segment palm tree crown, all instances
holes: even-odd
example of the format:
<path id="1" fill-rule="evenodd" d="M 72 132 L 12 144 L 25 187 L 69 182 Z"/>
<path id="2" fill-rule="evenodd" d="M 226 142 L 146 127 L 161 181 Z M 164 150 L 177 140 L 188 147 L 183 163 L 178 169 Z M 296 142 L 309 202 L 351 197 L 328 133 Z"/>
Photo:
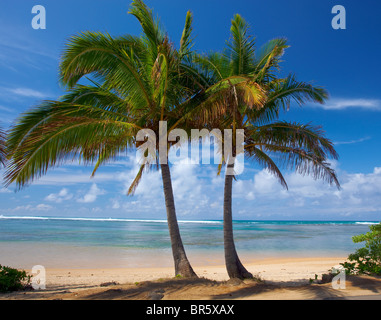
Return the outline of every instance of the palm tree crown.
<path id="1" fill-rule="evenodd" d="M 143 31 L 141 36 L 124 35 L 116 38 L 106 34 L 95 32 L 84 32 L 70 39 L 62 56 L 60 67 L 60 80 L 70 91 L 57 101 L 44 101 L 37 107 L 23 114 L 10 132 L 9 139 L 10 162 L 6 176 L 7 184 L 14 182 L 21 187 L 35 178 L 45 174 L 47 170 L 65 160 L 79 158 L 86 163 L 95 163 L 93 176 L 100 165 L 141 144 L 134 138 L 140 129 L 151 129 L 158 135 L 160 121 L 167 121 L 171 126 L 178 121 L 179 113 L 176 107 L 192 95 L 193 80 L 183 68 L 183 61 L 190 53 L 192 42 L 192 15 L 188 11 L 179 50 L 176 50 L 152 13 L 141 0 L 134 0 L 129 13 L 136 17 L 140 23 Z M 168 220 L 175 259 L 176 274 L 187 276 L 196 276 L 187 260 L 178 229 L 171 185 L 169 167 L 162 165 L 162 171 Z M 133 194 L 145 168 L 149 168 L 153 163 L 143 162 L 136 178 L 132 183 L 129 193 Z M 90 84 L 78 84 L 85 76 Z"/>
<path id="2" fill-rule="evenodd" d="M 188 105 L 190 118 L 198 120 L 198 126 L 205 126 L 210 128 L 233 129 L 233 138 L 237 129 L 244 130 L 244 154 L 274 174 L 283 186 L 288 188 L 279 166 L 295 170 L 302 174 L 310 174 L 317 179 L 323 179 L 340 187 L 335 173 L 326 160 L 330 157 L 336 159 L 338 156 L 331 141 L 324 137 L 324 133 L 320 127 L 309 124 L 292 123 L 279 120 L 280 110 L 288 110 L 292 100 L 301 106 L 309 101 L 322 103 L 329 97 L 325 89 L 303 82 L 298 82 L 293 74 L 280 79 L 277 74 L 280 69 L 280 59 L 288 46 L 286 39 L 280 38 L 269 41 L 259 50 L 255 50 L 255 39 L 249 35 L 249 26 L 243 18 L 238 14 L 233 17 L 231 28 L 231 37 L 223 53 L 212 52 L 206 55 L 196 55 L 193 60 L 207 83 L 195 99 L 198 102 Z M 234 243 L 232 221 L 232 176 L 228 173 L 225 178 L 224 205 L 224 222 L 225 256 L 227 268 L 230 277 L 251 277 L 250 273 L 244 268 L 237 255 Z M 226 154 L 222 159 L 234 171 L 235 154 L 233 152 L 228 159 Z"/>

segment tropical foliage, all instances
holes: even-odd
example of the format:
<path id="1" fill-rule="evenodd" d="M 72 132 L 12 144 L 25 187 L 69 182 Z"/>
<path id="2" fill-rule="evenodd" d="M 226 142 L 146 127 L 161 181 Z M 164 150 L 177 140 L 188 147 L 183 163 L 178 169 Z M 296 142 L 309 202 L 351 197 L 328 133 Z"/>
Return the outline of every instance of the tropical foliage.
<path id="1" fill-rule="evenodd" d="M 6 144 L 6 136 L 4 131 L 0 129 L 0 165 L 5 165 L 6 152 L 5 148 L 6 150 L 5 142 Z"/>
<path id="2" fill-rule="evenodd" d="M 292 100 L 301 106 L 307 102 L 323 103 L 328 95 L 325 89 L 307 83 L 298 81 L 292 73 L 282 79 L 278 75 L 282 55 L 288 46 L 286 40 L 282 38 L 272 40 L 256 51 L 255 40 L 249 33 L 249 26 L 243 18 L 237 14 L 232 21 L 231 36 L 223 53 L 214 52 L 207 55 L 198 55 L 193 59 L 207 83 L 202 96 L 201 94 L 197 103 L 189 113 L 191 117 L 199 120 L 199 124 L 211 128 L 232 129 L 234 138 L 238 129 L 244 131 L 244 155 L 259 164 L 276 176 L 281 184 L 287 188 L 287 184 L 279 167 L 295 170 L 302 174 L 310 174 L 316 179 L 321 178 L 340 187 L 335 173 L 327 161 L 330 156 L 336 160 L 338 156 L 331 141 L 324 137 L 324 133 L 321 128 L 310 124 L 303 124 L 279 121 L 279 113 L 288 109 Z M 233 176 L 229 173 L 225 178 L 224 203 L 224 228 L 226 265 L 230 277 L 251 277 L 238 258 L 233 239 L 232 214 L 232 188 Z M 223 157 L 228 169 L 234 169 L 236 153 Z M 233 137 L 233 151 L 237 147 Z"/>
<path id="3" fill-rule="evenodd" d="M 369 227 L 370 231 L 364 234 L 359 235 L 352 237 L 353 243 L 360 243 L 364 242 L 365 246 L 356 250 L 356 251 L 348 256 L 348 262 L 341 263 L 345 269 L 347 273 L 354 274 L 372 274 L 381 275 L 381 222 L 380 224 L 370 225 Z"/>
<path id="4" fill-rule="evenodd" d="M 25 288 L 29 286 L 30 285 L 31 277 L 30 275 L 27 275 L 26 271 L 22 270 L 18 270 L 10 267 L 0 265 L 0 292 L 7 292 L 20 290 Z"/>
<path id="5" fill-rule="evenodd" d="M 192 95 L 194 83 L 191 76 L 184 72 L 183 61 L 189 54 L 192 46 L 191 33 L 192 16 L 188 11 L 179 50 L 176 49 L 151 12 L 142 1 L 137 0 L 132 3 L 129 13 L 136 17 L 141 25 L 143 32 L 139 37 L 128 35 L 115 38 L 107 34 L 95 32 L 84 32 L 71 38 L 67 44 L 63 53 L 60 66 L 60 81 L 71 90 L 58 101 L 44 101 L 37 107 L 23 114 L 10 132 L 8 142 L 10 161 L 6 176 L 7 184 L 14 182 L 20 187 L 45 173 L 49 168 L 59 164 L 63 161 L 78 158 L 85 163 L 95 163 L 93 176 L 100 165 L 117 157 L 134 147 L 140 147 L 142 142 L 136 141 L 136 134 L 141 129 L 150 129 L 159 137 L 159 121 L 166 121 L 171 128 L 181 116 L 176 107 Z M 175 263 L 175 273 L 184 276 L 195 276 L 185 254 L 177 223 L 169 168 L 168 164 L 161 164 L 168 221 Z M 145 159 L 128 193 L 133 194 L 145 170 L 154 165 Z M 78 84 L 85 76 L 89 84 Z"/>
<path id="6" fill-rule="evenodd" d="M 231 36 L 224 51 L 204 55 L 193 52 L 192 15 L 188 11 L 178 50 L 173 44 L 150 9 L 140 0 L 134 0 L 129 11 L 141 24 L 142 36 L 125 35 L 116 37 L 103 33 L 86 31 L 70 38 L 62 55 L 60 67 L 60 81 L 69 91 L 57 101 L 44 101 L 37 107 L 22 114 L 9 132 L 7 143 L 8 164 L 5 178 L 8 185 L 14 183 L 21 188 L 46 173 L 48 169 L 68 160 L 78 159 L 87 164 L 94 164 L 93 176 L 100 166 L 135 148 L 143 150 L 141 167 L 127 192 L 133 195 L 145 171 L 161 167 L 166 208 L 176 274 L 187 277 L 196 276 L 186 256 L 177 221 L 169 164 L 157 162 L 161 155 L 158 149 L 162 141 L 157 140 L 154 154 L 147 154 L 143 141 L 137 141 L 136 136 L 140 129 L 150 130 L 159 138 L 161 128 L 159 123 L 166 122 L 170 131 L 180 127 L 189 132 L 191 128 L 233 129 L 233 150 L 237 148 L 236 131 L 244 130 L 244 155 L 273 173 L 282 185 L 288 187 L 280 168 L 285 168 L 339 185 L 337 178 L 328 161 L 330 157 L 336 159 L 338 155 L 320 127 L 309 124 L 292 123 L 279 120 L 280 112 L 288 110 L 292 101 L 300 105 L 310 102 L 324 103 L 329 94 L 323 88 L 299 81 L 293 74 L 279 76 L 281 58 L 288 45 L 285 38 L 273 39 L 257 50 L 255 39 L 249 32 L 249 26 L 240 15 L 234 15 L 231 26 Z M 224 236 L 226 265 L 229 277 L 252 277 L 239 260 L 234 241 L 232 217 L 232 188 L 234 175 L 226 173 L 224 193 Z M 219 169 L 219 173 L 225 163 L 234 172 L 236 153 L 224 154 Z M 164 142 L 167 150 L 177 142 Z M 0 149 L 0 156 L 4 157 L 4 150 Z"/>

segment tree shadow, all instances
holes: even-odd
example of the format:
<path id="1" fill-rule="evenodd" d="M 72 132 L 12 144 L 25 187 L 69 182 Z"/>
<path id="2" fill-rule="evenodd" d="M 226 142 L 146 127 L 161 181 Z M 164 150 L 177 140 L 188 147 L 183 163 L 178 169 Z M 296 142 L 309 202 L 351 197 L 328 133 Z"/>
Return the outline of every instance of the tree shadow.
<path id="1" fill-rule="evenodd" d="M 305 283 L 292 281 L 288 282 L 268 282 L 264 281 L 263 283 L 254 283 L 245 287 L 233 291 L 229 293 L 214 295 L 211 299 L 217 300 L 224 299 L 252 299 L 254 300 L 261 295 L 261 299 L 265 296 L 270 300 L 274 299 L 285 300 L 295 299 L 312 300 L 343 300 L 356 297 L 358 298 L 362 296 L 355 296 L 344 289 L 334 289 L 331 283 L 321 284 L 307 284 Z M 358 289 L 362 290 L 361 294 L 369 294 L 368 290 L 374 293 L 381 293 L 381 277 L 359 276 L 351 276 L 346 278 L 346 287 L 351 290 Z M 262 295 L 267 293 L 268 295 Z"/>
<path id="2" fill-rule="evenodd" d="M 283 282 L 259 283 L 250 285 L 225 294 L 214 295 L 211 299 L 215 300 L 228 299 L 250 299 L 254 300 L 257 298 L 269 300 L 292 300 L 296 299 L 311 300 L 320 300 L 328 298 L 343 298 L 342 293 L 339 292 L 328 287 L 314 284 L 296 284 L 293 282 Z"/>
<path id="3" fill-rule="evenodd" d="M 225 281 L 218 281 L 201 278 L 196 279 L 166 279 L 159 281 L 147 281 L 134 285 L 130 284 L 126 289 L 126 285 L 118 286 L 106 290 L 95 292 L 90 292 L 85 295 L 81 295 L 80 299 L 89 300 L 159 300 L 163 298 L 170 300 L 174 300 L 183 299 L 187 297 L 192 300 L 204 299 L 217 300 L 248 299 L 256 300 L 256 297 L 264 293 L 268 293 L 269 300 L 273 300 L 273 293 L 276 299 L 283 299 L 283 296 L 288 297 L 290 293 L 307 299 L 328 299 L 343 298 L 343 294 L 339 291 L 327 286 L 317 285 L 306 285 L 305 281 L 302 283 L 293 281 L 287 282 L 267 282 L 255 280 L 233 282 Z M 199 291 L 200 295 L 196 295 Z"/>
<path id="4" fill-rule="evenodd" d="M 159 300 L 166 294 L 171 294 L 181 290 L 197 286 L 217 286 L 219 282 L 203 278 L 197 278 L 193 279 L 166 279 L 155 281 L 146 281 L 133 285 L 132 283 L 126 289 L 124 285 L 98 292 L 90 293 L 85 296 L 82 295 L 81 299 L 92 300 L 109 300 L 132 299 Z"/>
<path id="5" fill-rule="evenodd" d="M 26 292 L 16 292 L 9 295 L 0 295 L 0 299 L 69 299 L 92 300 L 180 300 L 184 299 L 189 300 L 224 300 L 243 299 L 254 300 L 258 299 L 273 300 L 328 300 L 361 299 L 369 295 L 373 300 L 381 295 L 381 277 L 359 276 L 347 276 L 346 281 L 346 290 L 333 289 L 331 283 L 321 284 L 308 284 L 307 280 L 285 282 L 250 280 L 241 281 L 236 279 L 225 281 L 217 281 L 204 278 L 186 279 L 167 278 L 154 281 L 146 281 L 138 283 L 116 284 L 107 286 L 73 285 L 57 286 L 41 290 L 34 290 Z"/>
<path id="6" fill-rule="evenodd" d="M 380 293 L 381 291 L 381 276 L 372 276 L 362 275 L 360 276 L 347 276 L 346 280 L 352 287 L 356 287 L 365 290 L 369 290 L 373 292 L 374 293 Z"/>
<path id="7" fill-rule="evenodd" d="M 72 285 L 61 285 L 47 286 L 46 289 L 33 289 L 29 287 L 21 290 L 9 292 L 0 293 L 0 300 L 7 299 L 12 299 L 17 300 L 19 299 L 32 300 L 45 299 L 43 298 L 55 299 L 56 297 L 60 298 L 62 295 L 71 294 L 78 289 L 83 289 L 90 290 L 99 286 L 94 285 L 74 284 Z"/>

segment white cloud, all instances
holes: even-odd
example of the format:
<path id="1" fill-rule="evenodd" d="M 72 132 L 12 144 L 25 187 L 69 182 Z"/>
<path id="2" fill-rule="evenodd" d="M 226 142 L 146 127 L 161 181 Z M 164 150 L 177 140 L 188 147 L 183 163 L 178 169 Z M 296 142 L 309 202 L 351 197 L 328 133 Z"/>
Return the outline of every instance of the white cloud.
<path id="1" fill-rule="evenodd" d="M 9 22 L 0 21 L 0 26 L 1 30 L 7 30 L 7 32 L 2 32 L 0 35 L 0 66 L 18 72 L 25 71 L 25 66 L 36 69 L 40 69 L 48 64 L 56 63 L 59 55 L 57 49 L 51 46 L 47 46 L 38 36 L 34 36 L 33 29 L 27 26 L 19 28 L 21 27 L 15 24 L 11 26 Z"/>
<path id="2" fill-rule="evenodd" d="M 49 205 L 43 204 L 39 204 L 35 206 L 31 205 L 26 205 L 18 206 L 13 209 L 9 210 L 6 211 L 9 211 L 16 212 L 21 211 L 25 212 L 26 211 L 48 211 L 52 209 L 53 207 Z"/>
<path id="3" fill-rule="evenodd" d="M 119 201 L 115 199 L 111 199 L 112 207 L 112 209 L 118 209 L 122 206 L 120 206 L 120 202 Z"/>
<path id="4" fill-rule="evenodd" d="M 354 144 L 359 143 L 370 140 L 372 138 L 370 137 L 366 137 L 362 138 L 353 140 L 345 141 L 336 141 L 332 143 L 337 146 L 337 145 L 341 145 Z"/>
<path id="5" fill-rule="evenodd" d="M 53 208 L 52 206 L 44 204 L 40 204 L 36 206 L 36 210 L 41 211 L 47 211 Z"/>
<path id="6" fill-rule="evenodd" d="M 196 216 L 202 212 L 209 212 L 216 206 L 211 206 L 209 202 L 210 198 L 219 198 L 220 193 L 214 192 L 215 185 L 210 183 L 209 174 L 204 182 L 206 172 L 208 172 L 203 165 L 196 165 L 190 164 L 188 157 L 179 161 L 174 165 L 170 165 L 172 184 L 175 202 L 176 210 L 179 217 L 188 216 Z M 121 198 L 117 202 L 112 200 L 112 206 L 116 206 L 120 205 L 123 210 L 129 213 L 147 212 L 151 213 L 153 207 L 155 214 L 165 214 L 165 204 L 162 180 L 161 174 L 161 170 L 154 169 L 149 172 L 144 172 L 139 184 L 132 197 Z M 139 169 L 134 157 L 130 157 L 130 161 L 132 169 L 119 175 L 118 180 L 124 184 L 123 195 L 125 196 Z"/>
<path id="7" fill-rule="evenodd" d="M 0 193 L 10 193 L 12 192 L 8 189 L 4 188 L 0 188 Z"/>
<path id="8" fill-rule="evenodd" d="M 58 186 L 71 185 L 81 183 L 98 183 L 118 180 L 120 176 L 121 172 L 109 173 L 97 173 L 92 179 L 89 173 L 84 173 L 80 172 L 78 173 L 66 172 L 61 173 L 63 174 L 57 173 L 49 173 L 38 180 L 34 182 L 34 185 L 54 185 Z M 54 170 L 57 172 L 60 170 L 56 169 Z"/>
<path id="9" fill-rule="evenodd" d="M 190 159 L 187 158 L 181 161 L 177 164 L 171 167 L 171 171 L 172 183 L 173 188 L 176 198 L 180 200 L 189 199 L 194 199 L 200 195 L 201 195 L 201 184 L 197 176 L 196 170 L 198 166 L 190 164 Z"/>
<path id="10" fill-rule="evenodd" d="M 66 201 L 71 199 L 73 196 L 73 194 L 69 193 L 68 189 L 64 188 L 58 193 L 52 193 L 50 194 L 46 197 L 45 198 L 46 201 L 50 201 L 58 203 L 61 203 L 62 201 Z"/>
<path id="11" fill-rule="evenodd" d="M 310 176 L 305 176 L 292 172 L 284 173 L 289 189 L 287 190 L 283 189 L 275 178 L 268 171 L 263 170 L 255 174 L 253 179 L 237 181 L 234 185 L 233 190 L 235 198 L 242 198 L 246 200 L 252 200 L 240 205 L 241 210 L 246 208 L 246 215 L 251 216 L 257 213 L 270 217 L 273 215 L 277 217 L 282 216 L 306 217 L 308 213 L 316 217 L 331 219 L 345 217 L 359 219 L 362 217 L 367 220 L 371 216 L 377 217 L 381 212 L 381 168 L 377 167 L 370 173 L 349 173 L 342 171 L 338 168 L 338 162 L 331 163 L 337 172 L 341 186 L 340 190 L 320 180 L 315 180 Z M 255 205 L 255 210 L 249 210 Z"/>
<path id="12" fill-rule="evenodd" d="M 91 203 L 95 201 L 99 195 L 101 195 L 105 194 L 105 191 L 101 189 L 100 190 L 94 182 L 89 191 L 81 198 L 77 200 L 77 202 L 86 203 Z"/>
<path id="13" fill-rule="evenodd" d="M 354 98 L 353 99 L 343 98 L 333 98 L 335 99 L 331 99 L 325 104 L 317 104 L 312 106 L 316 107 L 320 107 L 327 110 L 344 110 L 350 108 L 358 108 L 367 110 L 380 111 L 381 111 L 381 100 L 379 99 Z"/>
<path id="14" fill-rule="evenodd" d="M 349 173 L 341 170 L 339 161 L 331 161 L 331 167 L 336 170 L 342 186 L 341 190 L 324 182 L 286 170 L 283 174 L 290 189 L 284 189 L 276 178 L 266 170 L 256 170 L 247 163 L 244 174 L 237 177 L 237 181 L 233 181 L 233 213 L 235 219 L 303 219 L 311 217 L 313 219 L 362 219 L 377 219 L 381 212 L 381 167 L 376 167 L 371 173 Z M 100 195 L 105 194 L 100 188 L 104 182 L 112 182 L 113 189 L 119 187 L 120 194 L 114 195 L 102 204 L 109 209 L 115 209 L 114 214 L 132 217 L 156 218 L 160 219 L 165 217 L 165 204 L 160 170 L 145 172 L 134 196 L 130 197 L 126 196 L 127 190 L 134 178 L 139 168 L 135 161 L 135 157 L 129 157 L 127 162 L 122 164 L 129 170 L 110 173 L 101 173 L 92 179 L 81 171 L 73 173 L 72 168 L 44 177 L 52 179 L 41 184 L 62 185 L 93 182 L 84 192 L 76 197 L 77 202 L 84 203 L 94 203 Z M 217 177 L 216 165 L 195 165 L 185 164 L 186 160 L 176 165 L 171 165 L 171 173 L 177 214 L 179 218 L 192 219 L 222 219 L 224 176 L 224 171 Z M 62 187 L 59 192 L 50 194 L 43 199 L 52 203 L 58 203 L 75 198 L 74 189 Z M 32 211 L 50 210 L 48 205 L 37 205 L 20 206 L 14 209 Z M 82 212 L 74 206 L 77 215 L 92 213 L 88 209 Z M 64 204 L 70 206 L 71 201 Z M 103 209 L 99 201 L 98 207 Z"/>
<path id="15" fill-rule="evenodd" d="M 222 204 L 219 202 L 216 201 L 210 204 L 211 209 L 212 208 L 222 208 Z"/>
<path id="16" fill-rule="evenodd" d="M 145 171 L 135 191 L 134 196 L 137 196 L 145 198 L 156 198 L 162 195 L 163 191 L 162 190 L 161 175 L 162 174 L 154 168 L 151 172 Z M 127 195 L 129 188 L 134 180 L 138 172 L 138 167 L 136 164 L 132 169 L 127 172 L 121 173 L 118 176 L 117 180 L 121 182 L 124 186 L 123 191 L 122 189 L 122 194 Z"/>
<path id="17" fill-rule="evenodd" d="M 11 112 L 15 111 L 10 108 L 6 107 L 5 107 L 1 105 L 0 106 L 0 111 Z"/>
<path id="18" fill-rule="evenodd" d="M 45 93 L 33 89 L 27 88 L 13 88 L 15 89 L 8 88 L 7 91 L 16 95 L 21 96 L 36 98 L 45 98 L 49 96 Z"/>
<path id="19" fill-rule="evenodd" d="M 360 199 L 360 202 L 363 204 L 381 203 L 381 168 L 375 167 L 372 173 L 366 174 L 360 173 L 354 174 L 350 174 L 346 175 L 345 179 L 342 184 L 342 190 L 338 194 L 342 200 L 349 199 Z"/>
<path id="20" fill-rule="evenodd" d="M 254 180 L 253 189 L 254 189 L 256 193 L 263 194 L 273 193 L 275 190 L 279 190 L 280 186 L 276 179 L 274 175 L 270 174 L 267 170 L 263 170 L 256 174 L 255 173 Z"/>

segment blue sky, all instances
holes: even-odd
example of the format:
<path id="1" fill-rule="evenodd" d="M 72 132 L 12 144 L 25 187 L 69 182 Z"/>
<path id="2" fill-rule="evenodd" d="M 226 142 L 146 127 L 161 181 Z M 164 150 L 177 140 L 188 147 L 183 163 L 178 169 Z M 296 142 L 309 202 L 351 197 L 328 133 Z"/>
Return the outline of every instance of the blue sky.
<path id="1" fill-rule="evenodd" d="M 245 170 L 234 186 L 234 219 L 312 219 L 335 220 L 380 220 L 381 208 L 381 137 L 380 124 L 381 116 L 380 69 L 379 54 L 381 47 L 380 30 L 381 3 L 371 0 L 279 1 L 199 1 L 149 0 L 148 4 L 160 18 L 173 42 L 179 42 L 187 9 L 194 13 L 195 49 L 201 52 L 222 49 L 229 36 L 230 20 L 238 12 L 250 23 L 252 34 L 256 36 L 258 46 L 275 37 L 287 37 L 291 47 L 284 54 L 282 74 L 295 73 L 298 79 L 323 86 L 330 92 L 330 100 L 323 106 L 307 105 L 302 108 L 293 105 L 288 113 L 281 116 L 285 120 L 322 125 L 328 136 L 335 144 L 341 159 L 332 163 L 338 174 L 342 187 L 341 191 L 321 182 L 289 172 L 285 172 L 290 190 L 283 190 L 273 177 L 256 165 L 245 163 Z M 135 18 L 127 13 L 130 1 L 125 0 L 67 1 L 29 1 L 19 0 L 3 2 L 0 12 L 0 124 L 6 129 L 20 113 L 37 104 L 41 99 L 57 99 L 63 92 L 58 83 L 57 72 L 60 53 L 70 35 L 86 30 L 106 31 L 113 35 L 140 34 L 140 27 Z M 12 186 L 8 189 L 0 189 L 0 215 L 28 216 L 116 217 L 135 218 L 166 218 L 159 171 L 145 176 L 135 195 L 126 197 L 126 189 L 136 173 L 135 154 L 101 168 L 94 179 L 89 179 L 92 168 L 69 164 L 55 169 L 28 187 L 16 193 Z M 221 219 L 222 211 L 223 177 L 217 177 L 214 166 L 194 166 L 180 165 L 172 168 L 174 191 L 179 219 Z M 32 8 L 36 3 L 46 7 L 46 30 L 34 30 L 31 26 Z M 331 25 L 333 6 L 338 4 L 345 6 L 347 30 L 334 30 Z"/>

